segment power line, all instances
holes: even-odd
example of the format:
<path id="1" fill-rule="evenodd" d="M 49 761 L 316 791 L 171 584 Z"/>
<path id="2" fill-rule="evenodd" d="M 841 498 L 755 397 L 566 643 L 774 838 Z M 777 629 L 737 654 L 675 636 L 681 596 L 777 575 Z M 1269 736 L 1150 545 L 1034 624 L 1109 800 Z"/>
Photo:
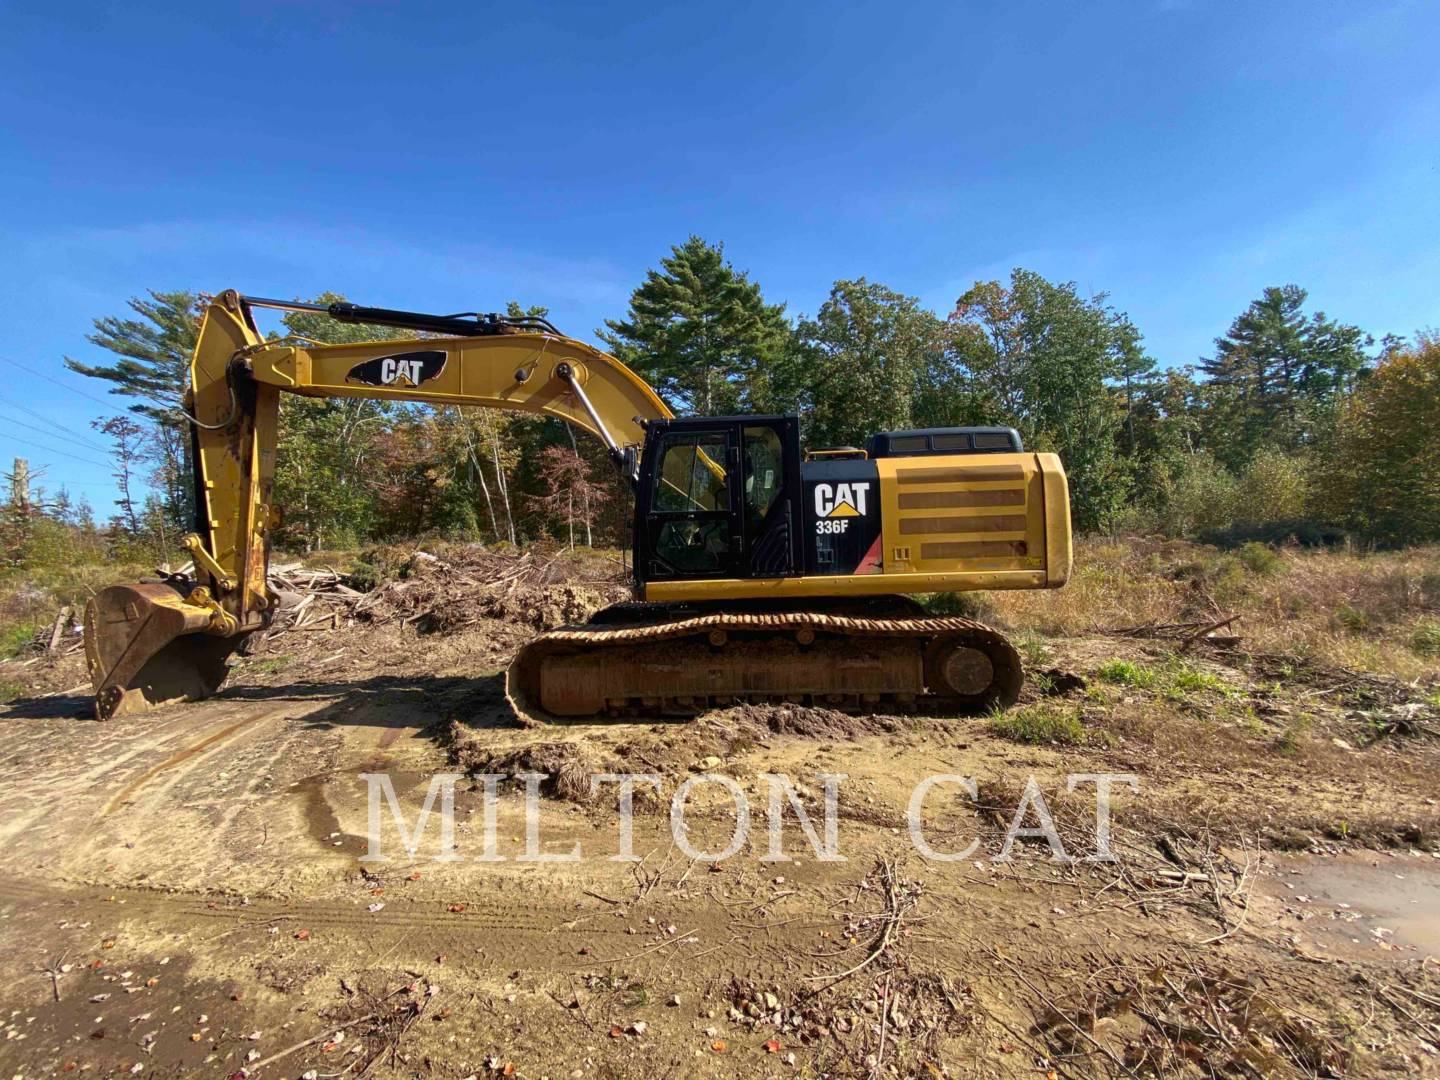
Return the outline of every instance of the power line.
<path id="1" fill-rule="evenodd" d="M 5 432 L 0 432 L 0 437 L 9 438 L 26 445 L 32 446 L 50 453 L 59 454 L 89 464 L 95 465 L 104 468 L 112 468 L 114 464 L 101 462 L 42 444 Z"/>
<path id="2" fill-rule="evenodd" d="M 63 382 L 48 374 L 11 358 L 0 355 L 0 360 L 15 367 L 45 379 L 66 390 L 100 404 L 108 409 L 115 410 L 117 406 L 112 402 L 107 402 L 95 396 Z"/>
<path id="3" fill-rule="evenodd" d="M 26 406 L 0 396 L 0 404 L 20 411 L 47 424 L 54 425 L 56 421 L 31 409 Z M 68 437 L 77 441 L 82 441 L 82 437 L 72 433 Z M 104 449 L 106 448 L 93 444 L 90 449 Z"/>
<path id="4" fill-rule="evenodd" d="M 40 428 L 11 417 L 0 415 L 0 421 L 17 425 L 48 437 L 56 438 L 63 442 L 75 445 L 82 449 L 101 452 L 107 452 L 105 448 L 82 443 L 63 432 L 47 428 Z"/>

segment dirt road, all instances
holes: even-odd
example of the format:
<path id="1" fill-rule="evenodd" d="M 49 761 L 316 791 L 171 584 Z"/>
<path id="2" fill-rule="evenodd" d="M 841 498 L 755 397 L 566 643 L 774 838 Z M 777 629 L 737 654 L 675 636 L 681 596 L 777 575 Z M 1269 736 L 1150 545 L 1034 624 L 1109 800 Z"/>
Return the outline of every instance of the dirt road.
<path id="1" fill-rule="evenodd" d="M 1392 735 L 1364 745 L 1339 704 L 1292 747 L 1277 724 L 1253 720 L 1256 702 L 1291 709 L 1311 691 L 1298 683 L 1277 689 L 1243 662 L 1195 661 L 1199 688 L 1191 699 L 1096 677 L 1119 654 L 1166 672 L 1173 661 L 1150 645 L 1092 638 L 1052 641 L 1025 717 L 1072 709 L 1083 739 L 1023 742 L 988 718 L 856 717 L 792 707 L 732 709 L 689 723 L 518 728 L 506 711 L 496 664 L 525 633 L 498 622 L 442 637 L 393 626 L 275 639 L 245 661 L 219 699 L 101 725 L 85 717 L 82 695 L 39 693 L 81 681 L 64 663 L 6 709 L 0 765 L 0 1075 L 335 1076 L 1119 1075 L 1221 1071 L 1258 1075 L 1424 1073 L 1440 1066 L 1440 971 L 1424 911 L 1440 890 L 1435 844 L 1436 742 Z M 432 825 L 412 858 L 386 816 L 382 862 L 366 862 L 369 788 L 363 774 L 389 774 L 405 821 L 413 824 L 436 774 L 532 771 L 560 777 L 540 802 L 541 851 L 582 850 L 579 862 L 522 862 L 527 827 L 519 785 L 502 786 L 495 833 L 500 861 L 485 861 L 483 788 L 468 778 L 456 785 L 454 848 L 443 852 Z M 700 770 L 734 778 L 756 816 L 747 844 L 715 866 L 684 857 L 670 831 L 668 791 Z M 1013 862 L 996 861 L 1028 777 L 1035 776 L 1067 847 L 1083 857 L 1094 849 L 1094 786 L 1064 792 L 1067 773 L 1134 773 L 1141 789 L 1115 801 L 1116 863 L 1054 865 L 1044 839 L 1020 842 Z M 795 862 L 765 862 L 765 772 L 791 775 L 818 822 L 821 772 L 841 774 L 837 862 L 818 860 L 791 815 L 783 839 Z M 574 779 L 595 771 L 660 773 L 666 795 L 639 805 L 633 846 L 642 863 L 612 861 L 620 841 L 613 785 L 592 798 Z M 980 844 L 964 861 L 926 861 L 909 838 L 904 811 L 917 781 L 936 772 L 977 778 L 978 799 L 941 787 L 924 803 L 925 838 L 942 852 Z M 685 815 L 694 847 L 722 849 L 735 823 L 728 797 L 712 784 Z"/>

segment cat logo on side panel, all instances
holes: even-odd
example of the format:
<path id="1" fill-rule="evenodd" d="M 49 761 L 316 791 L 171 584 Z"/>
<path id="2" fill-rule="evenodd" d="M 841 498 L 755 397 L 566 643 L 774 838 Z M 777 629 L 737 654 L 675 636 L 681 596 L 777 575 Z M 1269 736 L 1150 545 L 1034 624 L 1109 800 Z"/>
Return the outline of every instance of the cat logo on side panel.
<path id="1" fill-rule="evenodd" d="M 869 482 L 850 482 L 833 485 L 826 483 L 817 484 L 815 488 L 815 509 L 818 518 L 835 518 L 865 516 Z"/>
<path id="2" fill-rule="evenodd" d="M 421 350 L 374 358 L 356 365 L 347 373 L 346 383 L 391 388 L 413 388 L 437 378 L 444 368 L 448 353 L 440 350 Z"/>

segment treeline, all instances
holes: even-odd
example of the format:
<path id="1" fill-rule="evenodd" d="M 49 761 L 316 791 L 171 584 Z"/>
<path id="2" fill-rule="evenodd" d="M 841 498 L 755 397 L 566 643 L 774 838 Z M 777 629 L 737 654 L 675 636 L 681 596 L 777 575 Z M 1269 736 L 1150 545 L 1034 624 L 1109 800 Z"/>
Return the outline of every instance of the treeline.
<path id="1" fill-rule="evenodd" d="M 691 236 L 645 275 L 624 313 L 597 331 L 607 347 L 654 385 L 680 415 L 798 411 L 809 446 L 860 445 L 875 431 L 942 425 L 1001 424 L 1017 427 L 1029 447 L 1059 452 L 1070 476 L 1076 526 L 1083 531 L 1146 532 L 1177 536 L 1320 540 L 1346 535 L 1381 545 L 1440 540 L 1440 338 L 1382 339 L 1306 308 L 1306 292 L 1294 285 L 1265 289 L 1196 364 L 1161 366 L 1128 316 L 1106 299 L 1018 268 L 1007 282 L 976 282 L 942 318 L 913 298 L 866 279 L 837 281 L 816 313 L 795 318 L 726 260 L 722 247 Z M 291 550 L 341 547 L 431 533 L 521 544 L 547 535 L 569 543 L 622 543 L 630 504 L 599 446 L 558 420 L 362 400 L 286 398 L 282 411 L 275 499 L 285 515 L 276 540 Z M 170 545 L 188 526 L 188 434 L 179 403 L 204 297 L 190 292 L 157 292 L 132 302 L 129 316 L 98 318 L 90 341 L 115 359 L 65 363 L 129 400 L 130 418 L 101 425 L 114 441 L 121 510 L 105 531 L 112 543 Z M 339 325 L 320 315 L 297 313 L 285 317 L 285 333 L 331 342 L 402 337 L 391 328 Z M 152 485 L 149 501 L 137 507 L 129 494 L 142 474 Z"/>

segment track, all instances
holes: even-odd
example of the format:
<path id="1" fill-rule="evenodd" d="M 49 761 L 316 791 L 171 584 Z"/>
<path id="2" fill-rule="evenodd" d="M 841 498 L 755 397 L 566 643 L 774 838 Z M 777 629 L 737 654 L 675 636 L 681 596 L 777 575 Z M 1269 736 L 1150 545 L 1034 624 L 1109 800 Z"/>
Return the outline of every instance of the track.
<path id="1" fill-rule="evenodd" d="M 810 611 L 718 612 L 630 626 L 611 626 L 601 614 L 587 627 L 559 629 L 540 635 L 518 653 L 507 674 L 507 692 L 519 715 L 534 721 L 607 715 L 684 715 L 735 702 L 795 702 L 846 708 L 891 708 L 940 707 L 952 713 L 974 713 L 1014 703 L 1024 680 L 1020 655 L 998 631 L 967 618 L 877 618 Z"/>

